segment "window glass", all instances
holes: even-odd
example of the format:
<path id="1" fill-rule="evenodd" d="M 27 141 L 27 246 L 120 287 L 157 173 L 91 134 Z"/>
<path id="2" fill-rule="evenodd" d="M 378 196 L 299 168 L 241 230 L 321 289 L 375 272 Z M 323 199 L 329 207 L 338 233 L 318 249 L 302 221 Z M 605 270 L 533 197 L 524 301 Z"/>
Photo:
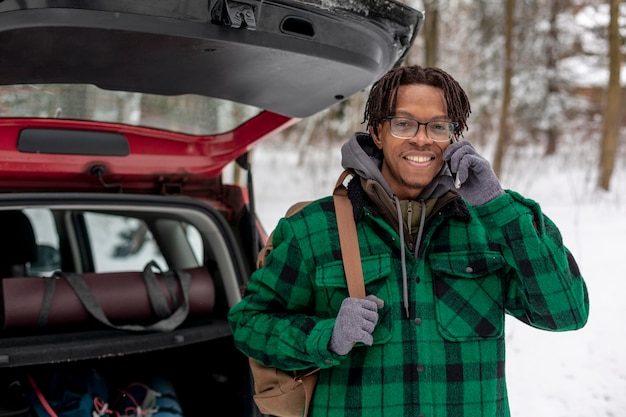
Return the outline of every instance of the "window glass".
<path id="1" fill-rule="evenodd" d="M 65 233 L 59 234 L 52 210 L 46 208 L 30 208 L 24 210 L 33 227 L 37 247 L 38 257 L 37 261 L 25 266 L 26 270 L 18 275 L 49 276 L 56 271 L 77 271 L 91 264 L 96 272 L 142 271 L 149 262 L 155 262 L 164 271 L 171 269 L 174 264 L 179 268 L 193 268 L 204 264 L 205 250 L 201 233 L 195 226 L 177 218 L 150 218 L 151 227 L 141 218 L 141 214 L 133 215 L 88 211 L 58 210 L 58 218 L 66 222 Z M 80 247 L 85 240 L 83 236 L 87 236 L 88 247 Z M 90 255 L 92 259 L 80 259 L 77 257 Z M 62 259 L 61 252 L 73 259 Z M 60 236 L 65 236 L 62 243 Z"/>
<path id="2" fill-rule="evenodd" d="M 146 224 L 140 219 L 115 215 L 87 212 L 84 217 L 88 232 L 96 272 L 107 272 L 141 270 L 149 261 L 154 261 L 164 270 L 168 269 L 167 263 Z"/>
<path id="3" fill-rule="evenodd" d="M 34 233 L 37 246 L 37 261 L 27 266 L 28 270 L 26 275 L 33 276 L 49 276 L 55 271 L 61 269 L 61 260 L 58 235 L 52 212 L 48 209 L 25 209 L 23 211 L 29 219 L 33 228 Z"/>
<path id="4" fill-rule="evenodd" d="M 204 253 L 204 248 L 201 235 L 199 231 L 191 225 L 187 224 L 185 226 L 185 233 L 190 244 L 195 258 L 198 262 L 203 263 Z"/>
<path id="5" fill-rule="evenodd" d="M 259 108 L 221 99 L 196 95 L 165 96 L 130 92 L 105 90 L 92 85 L 78 84 L 31 84 L 0 86 L 0 117 L 22 117 L 74 119 L 118 123 L 168 130 L 195 135 L 207 135 L 223 133 L 233 130 L 261 112 Z"/>

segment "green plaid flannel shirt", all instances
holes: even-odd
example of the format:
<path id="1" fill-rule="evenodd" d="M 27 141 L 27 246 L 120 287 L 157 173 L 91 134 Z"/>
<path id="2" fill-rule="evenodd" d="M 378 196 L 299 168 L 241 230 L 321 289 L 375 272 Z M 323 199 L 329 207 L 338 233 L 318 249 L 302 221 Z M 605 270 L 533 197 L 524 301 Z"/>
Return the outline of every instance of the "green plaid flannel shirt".
<path id="1" fill-rule="evenodd" d="M 410 317 L 406 317 L 403 306 L 399 237 L 396 231 L 366 207 L 356 208 L 360 214 L 357 225 L 366 290 L 384 300 L 372 347 L 359 344 L 346 356 L 339 356 L 327 350 L 336 315 L 347 293 L 332 197 L 317 200 L 290 218 L 280 220 L 273 235 L 274 251 L 267 257 L 265 267 L 254 272 L 241 302 L 232 308 L 229 316 L 237 348 L 268 366 L 296 370 L 314 366 L 322 368 L 309 416 L 414 417 L 496 417 L 510 415 L 506 389 L 504 328 L 505 312 L 537 328 L 553 331 L 575 330 L 585 325 L 588 315 L 588 297 L 586 287 L 574 259 L 562 242 L 558 228 L 541 212 L 540 205 L 508 190 L 504 195 L 481 207 L 467 207 L 459 199 L 436 213 L 428 223 L 422 245 L 423 251 L 416 260 L 406 248 Z M 464 217 L 453 208 L 463 204 Z"/>

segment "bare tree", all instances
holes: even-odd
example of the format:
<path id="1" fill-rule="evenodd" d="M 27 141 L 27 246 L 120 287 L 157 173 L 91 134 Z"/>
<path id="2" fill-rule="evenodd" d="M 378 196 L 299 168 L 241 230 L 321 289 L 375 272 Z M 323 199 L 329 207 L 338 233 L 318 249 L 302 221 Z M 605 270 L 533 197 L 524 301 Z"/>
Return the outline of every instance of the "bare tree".
<path id="1" fill-rule="evenodd" d="M 497 176 L 501 175 L 504 151 L 509 134 L 509 128 L 508 124 L 511 99 L 511 92 L 512 88 L 511 83 L 513 75 L 513 39 L 515 0 L 507 0 L 505 8 L 505 36 L 504 65 L 501 109 L 500 114 L 500 124 L 497 142 L 493 160 L 493 169 Z"/>
<path id="2" fill-rule="evenodd" d="M 422 35 L 424 38 L 424 62 L 425 66 L 437 66 L 439 59 L 438 53 L 439 37 L 439 0 L 424 0 L 424 5 L 425 19 L 422 31 Z"/>
<path id="3" fill-rule="evenodd" d="M 609 79 L 606 92 L 606 104 L 603 121 L 600 163 L 599 187 L 605 190 L 608 190 L 615 163 L 615 158 L 617 151 L 618 135 L 621 124 L 620 122 L 621 90 L 620 78 L 621 62 L 621 40 L 618 22 L 619 8 L 620 0 L 610 0 L 609 39 Z"/>
<path id="4" fill-rule="evenodd" d="M 559 6 L 560 0 L 551 0 L 550 8 L 548 37 L 546 51 L 546 66 L 548 70 L 547 90 L 546 111 L 549 116 L 552 112 L 550 106 L 557 96 L 559 88 L 558 87 L 557 69 L 556 69 L 558 57 L 556 55 L 556 47 L 558 43 L 558 37 L 557 18 L 561 8 Z M 547 140 L 545 154 L 550 155 L 556 153 L 559 132 L 557 124 L 554 123 L 554 119 L 550 118 L 550 122 L 547 127 Z"/>

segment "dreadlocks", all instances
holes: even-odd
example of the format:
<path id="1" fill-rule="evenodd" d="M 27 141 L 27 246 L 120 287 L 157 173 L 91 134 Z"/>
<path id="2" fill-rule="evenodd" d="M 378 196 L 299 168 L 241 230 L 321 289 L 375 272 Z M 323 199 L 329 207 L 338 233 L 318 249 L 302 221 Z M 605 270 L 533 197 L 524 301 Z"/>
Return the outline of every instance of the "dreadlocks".
<path id="1" fill-rule="evenodd" d="M 461 86 L 447 73 L 439 68 L 431 67 L 422 67 L 416 65 L 398 67 L 389 71 L 372 86 L 364 112 L 364 122 L 367 121 L 367 128 L 372 127 L 376 135 L 378 135 L 378 126 L 385 118 L 395 114 L 398 87 L 403 85 L 422 84 L 438 88 L 443 91 L 448 115 L 451 121 L 459 123 L 454 133 L 458 136 L 462 136 L 462 131 L 468 129 L 467 119 L 471 111 L 469 100 Z"/>

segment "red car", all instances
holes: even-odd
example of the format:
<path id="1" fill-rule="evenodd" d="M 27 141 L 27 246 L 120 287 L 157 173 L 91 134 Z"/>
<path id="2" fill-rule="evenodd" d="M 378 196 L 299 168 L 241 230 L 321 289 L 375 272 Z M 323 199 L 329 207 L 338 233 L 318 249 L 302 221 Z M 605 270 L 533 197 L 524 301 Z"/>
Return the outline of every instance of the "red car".
<path id="1" fill-rule="evenodd" d="M 176 390 L 178 402 L 186 416 L 204 416 L 220 409 L 237 416 L 260 415 L 252 400 L 253 389 L 246 358 L 233 347 L 226 312 L 239 298 L 265 237 L 254 215 L 254 199 L 250 189 L 228 183 L 234 162 L 248 170 L 247 153 L 257 142 L 362 90 L 403 59 L 412 44 L 423 20 L 423 14 L 394 0 L 355 2 L 227 0 L 25 1 L 0 1 L 0 251 L 0 409 L 4 382 L 23 385 L 26 409 L 33 378 L 96 369 L 107 382 L 121 384 L 124 378 L 140 382 L 155 377 L 166 378 Z M 87 306 L 89 297 L 100 309 L 100 316 Z"/>

